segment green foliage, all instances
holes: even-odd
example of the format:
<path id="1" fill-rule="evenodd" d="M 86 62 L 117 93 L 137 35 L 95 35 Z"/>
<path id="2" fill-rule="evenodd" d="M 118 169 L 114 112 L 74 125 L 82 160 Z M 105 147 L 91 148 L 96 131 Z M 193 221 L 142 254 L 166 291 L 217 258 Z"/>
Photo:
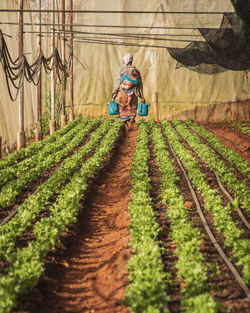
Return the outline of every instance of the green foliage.
<path id="1" fill-rule="evenodd" d="M 202 242 L 199 229 L 195 228 L 184 205 L 184 199 L 177 185 L 178 179 L 175 168 L 167 150 L 165 141 L 159 127 L 155 124 L 153 120 L 149 121 L 157 163 L 161 174 L 161 180 L 162 186 L 161 195 L 164 203 L 167 203 L 169 207 L 167 213 L 172 223 L 170 224 L 171 230 L 171 237 L 174 243 L 175 242 L 177 247 L 175 253 L 178 258 L 176 266 L 178 270 L 178 276 L 181 277 L 184 286 L 181 291 L 183 293 L 182 306 L 188 312 L 199 312 L 201 303 L 198 299 L 206 298 L 207 303 L 211 308 L 210 312 L 218 312 L 219 305 L 209 293 L 207 283 L 207 275 L 208 267 L 204 263 L 204 258 L 200 250 L 200 246 Z"/>
<path id="2" fill-rule="evenodd" d="M 225 244 L 231 247 L 235 257 L 238 257 L 240 263 L 243 267 L 243 279 L 246 284 L 250 284 L 250 274 L 249 259 L 248 257 L 250 253 L 250 240 L 242 239 L 243 231 L 239 230 L 231 215 L 231 205 L 224 206 L 221 197 L 217 194 L 216 190 L 211 189 L 206 179 L 206 176 L 200 171 L 198 162 L 191 155 L 180 142 L 178 135 L 167 120 L 163 120 L 163 125 L 168 138 L 176 153 L 180 158 L 188 172 L 188 175 L 194 187 L 197 188 L 203 197 L 205 203 L 206 209 L 210 210 L 213 216 L 214 225 L 218 231 L 224 234 L 225 238 Z M 209 157 L 209 153 L 206 148 L 204 148 L 202 144 L 197 142 L 180 121 L 177 120 L 173 122 L 181 135 L 192 145 L 194 145 L 196 151 L 203 157 L 206 162 L 210 164 L 210 160 L 214 160 L 211 166 L 216 167 L 216 170 L 220 173 L 219 167 L 224 168 L 224 164 L 215 159 Z M 235 181 L 229 170 L 228 176 L 234 181 L 235 185 L 231 184 L 239 195 L 239 200 L 242 204 L 250 200 L 245 198 L 245 193 L 240 193 L 240 189 L 243 188 L 243 184 Z M 227 171 L 225 170 L 225 176 L 227 176 Z M 202 151 L 207 153 L 203 155 Z M 215 163 L 219 164 L 218 168 Z"/>
<path id="3" fill-rule="evenodd" d="M 35 154 L 45 147 L 48 144 L 54 142 L 59 138 L 65 134 L 71 129 L 77 125 L 78 124 L 78 120 L 74 120 L 61 129 L 57 131 L 47 138 L 41 141 L 35 142 L 31 144 L 27 147 L 21 149 L 10 154 L 6 159 L 0 160 L 0 170 L 7 168 L 7 167 L 12 165 L 27 157 L 29 157 Z"/>
<path id="4" fill-rule="evenodd" d="M 33 181 L 38 177 L 45 171 L 49 169 L 55 164 L 68 155 L 73 149 L 79 145 L 87 134 L 85 128 L 84 130 L 85 121 L 78 124 L 78 125 L 59 140 L 51 144 L 46 145 L 43 150 L 30 158 L 26 159 L 22 162 L 17 164 L 14 171 L 10 168 L 5 169 L 4 172 L 7 178 L 12 177 L 19 173 L 22 174 L 15 180 L 9 181 L 2 189 L 0 193 L 0 208 L 13 204 L 15 200 L 17 195 L 22 191 L 25 186 Z"/>
<path id="5" fill-rule="evenodd" d="M 149 138 L 148 129 L 147 125 L 143 119 L 139 121 L 139 131 L 136 149 L 133 158 L 133 163 L 131 168 L 132 186 L 132 192 L 131 196 L 132 200 L 129 206 L 131 244 L 134 252 L 127 266 L 130 272 L 129 276 L 130 284 L 127 288 L 126 293 L 125 304 L 131 307 L 131 312 L 141 313 L 148 312 L 153 313 L 168 312 L 164 309 L 164 305 L 169 299 L 166 293 L 167 285 L 170 276 L 164 272 L 161 257 L 161 250 L 157 241 L 160 229 L 159 225 L 156 221 L 156 215 L 153 209 L 150 196 L 151 187 L 148 172 L 148 162 L 150 154 L 147 146 Z"/>
<path id="6" fill-rule="evenodd" d="M 207 293 L 205 293 L 185 300 L 183 304 L 183 308 L 185 312 L 196 313 L 211 313 L 218 312 L 218 311 L 220 308 L 220 306 L 218 302 Z"/>
<path id="7" fill-rule="evenodd" d="M 50 129 L 49 118 L 47 117 L 43 117 L 41 121 L 42 125 L 42 132 L 43 136 L 46 136 L 50 134 Z"/>
<path id="8" fill-rule="evenodd" d="M 231 164 L 234 165 L 243 173 L 249 178 L 250 178 L 250 169 L 247 161 L 244 160 L 234 149 L 227 147 L 214 135 L 203 127 L 199 125 L 190 119 L 188 119 L 187 121 L 186 119 L 186 124 L 199 134 L 201 136 L 205 138 L 209 144 L 222 154 L 222 155 L 226 157 Z"/>
<path id="9" fill-rule="evenodd" d="M 17 214 L 6 224 L 0 228 L 0 258 L 7 257 L 14 247 L 16 239 L 18 238 L 27 227 L 31 225 L 31 221 L 36 218 L 37 215 L 40 211 L 50 200 L 56 193 L 60 194 L 63 190 L 60 189 L 63 183 L 65 183 L 81 163 L 83 158 L 87 156 L 94 148 L 96 148 L 105 133 L 107 132 L 111 125 L 111 120 L 107 120 L 90 136 L 90 140 L 85 145 L 80 148 L 80 150 L 71 157 L 64 160 L 62 166 L 42 185 L 38 188 L 35 194 L 29 196 L 19 208 Z M 100 119 L 92 119 L 87 121 L 84 128 L 82 126 L 81 135 L 83 139 L 100 121 Z"/>
<path id="10" fill-rule="evenodd" d="M 67 132 L 66 134 L 62 136 L 55 142 L 48 143 L 39 151 L 35 154 L 21 161 L 16 164 L 2 170 L 0 170 L 0 187 L 5 185 L 8 181 L 23 175 L 23 173 L 32 168 L 37 168 L 41 162 L 43 162 L 53 154 L 56 153 L 62 149 L 68 141 L 72 140 L 79 131 L 84 129 L 85 125 L 87 125 L 87 120 L 82 123 L 80 123 L 75 127 Z"/>
<path id="11" fill-rule="evenodd" d="M 209 165 L 210 169 L 216 171 L 222 181 L 222 182 L 226 183 L 229 188 L 234 192 L 236 197 L 238 197 L 240 203 L 244 208 L 250 212 L 250 194 L 249 189 L 245 181 L 239 181 L 235 175 L 233 169 L 226 166 L 226 164 L 218 158 L 214 151 L 206 146 L 206 145 L 201 143 L 197 136 L 191 134 L 182 122 L 178 120 L 174 120 L 174 124 L 177 130 L 180 134 L 195 150 L 203 160 Z M 247 163 L 236 153 L 228 149 L 228 150 L 223 149 L 223 146 L 219 145 L 216 139 L 216 147 L 222 151 L 224 151 L 225 155 L 228 157 L 232 164 L 238 164 L 239 169 L 247 175 L 250 176 L 250 169 Z"/>
<path id="12" fill-rule="evenodd" d="M 34 229 L 36 240 L 30 242 L 28 246 L 9 255 L 10 260 L 14 263 L 8 269 L 8 273 L 0 278 L 0 313 L 7 313 L 15 307 L 17 297 L 26 292 L 36 285 L 40 277 L 44 270 L 44 258 L 50 249 L 55 248 L 55 243 L 59 240 L 61 232 L 67 229 L 67 225 L 75 221 L 77 217 L 77 210 L 79 206 L 79 202 L 82 198 L 87 188 L 89 179 L 94 176 L 96 172 L 103 162 L 113 147 L 118 136 L 121 126 L 121 121 L 115 121 L 109 129 L 106 135 L 100 143 L 93 156 L 84 163 L 78 172 L 75 172 L 69 183 L 62 189 L 55 203 L 50 208 L 52 214 L 48 217 L 45 217 L 35 224 Z"/>
<path id="13" fill-rule="evenodd" d="M 249 136 L 250 136 L 250 126 L 248 121 L 248 123 L 244 122 L 232 122 L 232 125 L 237 127 L 241 132 Z"/>

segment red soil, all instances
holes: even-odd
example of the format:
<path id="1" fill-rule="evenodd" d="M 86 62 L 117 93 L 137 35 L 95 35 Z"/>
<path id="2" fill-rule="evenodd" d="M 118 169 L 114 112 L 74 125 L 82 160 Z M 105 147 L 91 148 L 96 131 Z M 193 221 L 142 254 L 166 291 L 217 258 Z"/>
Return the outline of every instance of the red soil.
<path id="1" fill-rule="evenodd" d="M 246 160 L 250 163 L 250 139 L 248 135 L 244 134 L 238 130 L 234 127 L 227 123 L 213 123 L 209 122 L 211 123 L 203 123 L 203 127 L 204 126 L 223 142 L 227 147 L 230 147 L 235 150 Z"/>
<path id="2" fill-rule="evenodd" d="M 126 269 L 126 265 L 131 255 L 131 249 L 128 245 L 129 241 L 129 222 L 127 208 L 130 200 L 131 180 L 129 174 L 137 138 L 137 131 L 133 130 L 125 134 L 115 150 L 109 164 L 103 168 L 91 186 L 79 209 L 78 222 L 70 227 L 68 231 L 63 235 L 62 240 L 55 251 L 50 253 L 46 260 L 46 266 L 45 275 L 31 293 L 21 298 L 18 304 L 18 309 L 12 312 L 25 313 L 95 313 L 126 313 L 130 310 L 121 304 L 125 294 L 125 289 L 128 284 L 128 273 Z M 179 186 L 182 191 L 191 218 L 196 226 L 200 228 L 204 242 L 201 248 L 206 263 L 217 263 L 220 272 L 216 273 L 216 269 L 211 269 L 209 284 L 218 287 L 214 292 L 215 297 L 226 306 L 219 312 L 224 313 L 229 307 L 234 313 L 243 312 L 248 312 L 249 306 L 244 295 L 207 237 L 195 208 L 190 192 L 184 179 L 181 174 Z M 158 221 L 163 230 L 160 235 L 167 253 L 162 256 L 166 271 L 171 273 L 174 283 L 170 288 L 171 300 L 169 304 L 171 312 L 180 312 L 180 291 L 181 285 L 174 266 L 177 261 L 174 252 L 176 247 L 170 238 L 170 222 L 167 216 L 167 206 L 162 205 L 160 201 L 160 176 L 154 156 L 151 150 L 150 170 L 153 188 L 152 195 L 155 208 L 159 214 Z M 216 135 L 224 143 L 235 150 L 250 163 L 250 157 L 249 153 L 250 141 L 249 137 L 232 128 L 215 123 L 204 123 L 205 127 Z M 225 239 L 213 230 L 222 247 Z M 205 212 L 208 222 L 212 225 L 212 218 L 209 212 Z M 208 181 L 212 174 L 207 172 Z M 225 250 L 231 255 L 230 249 Z M 176 161 L 174 166 L 178 169 Z"/>
<path id="3" fill-rule="evenodd" d="M 126 266 L 131 254 L 131 250 L 128 245 L 129 239 L 129 232 L 128 228 L 129 222 L 127 209 L 130 198 L 131 180 L 129 174 L 137 138 L 137 129 L 128 132 L 116 149 L 109 165 L 101 173 L 90 189 L 86 198 L 82 201 L 77 224 L 73 225 L 65 235 L 57 250 L 49 255 L 46 261 L 46 270 L 45 275 L 31 293 L 20 300 L 18 312 L 49 313 L 77 312 L 124 313 L 130 311 L 120 303 L 124 299 L 126 286 L 128 282 L 128 274 Z"/>

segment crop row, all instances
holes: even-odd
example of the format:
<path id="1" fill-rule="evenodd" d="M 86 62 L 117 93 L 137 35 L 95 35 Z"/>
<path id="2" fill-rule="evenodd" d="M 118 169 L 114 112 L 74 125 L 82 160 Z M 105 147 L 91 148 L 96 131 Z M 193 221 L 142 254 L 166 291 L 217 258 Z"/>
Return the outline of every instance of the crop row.
<path id="1" fill-rule="evenodd" d="M 6 159 L 0 160 L 0 169 L 3 169 L 7 167 L 17 163 L 21 160 L 27 157 L 29 157 L 36 153 L 42 149 L 48 144 L 54 142 L 59 138 L 65 134 L 79 123 L 78 119 L 75 120 L 67 124 L 66 126 L 55 132 L 50 136 L 41 141 L 35 142 L 24 148 L 20 150 L 10 154 Z"/>
<path id="2" fill-rule="evenodd" d="M 181 302 L 182 308 L 185 312 L 201 312 L 201 308 L 206 312 L 217 312 L 219 308 L 219 304 L 209 293 L 207 281 L 207 277 L 208 265 L 204 264 L 204 258 L 200 250 L 200 246 L 203 240 L 200 237 L 200 230 L 194 226 L 187 211 L 182 194 L 177 185 L 179 178 L 173 165 L 173 161 L 171 160 L 166 146 L 166 142 L 159 127 L 151 119 L 149 122 L 157 162 L 161 177 L 161 196 L 163 203 L 168 205 L 167 214 L 171 221 L 171 239 L 175 242 L 177 247 L 175 253 L 178 258 L 176 266 L 178 270 L 178 275 L 182 280 L 183 288 L 180 290 L 183 295 Z"/>
<path id="3" fill-rule="evenodd" d="M 19 177 L 16 180 L 8 182 L 2 189 L 0 195 L 0 209 L 8 205 L 12 205 L 15 202 L 16 198 L 27 185 L 36 179 L 45 171 L 51 168 L 58 162 L 63 158 L 67 156 L 73 149 L 79 145 L 88 134 L 89 130 L 86 131 L 85 126 L 78 131 L 76 136 L 70 141 L 68 141 L 66 136 L 64 136 L 64 145 L 63 149 L 51 154 L 44 160 L 37 164 L 37 166 L 24 173 Z M 93 127 L 101 120 L 95 119 Z M 54 145 L 57 146 L 57 141 Z M 85 125 L 84 121 L 82 125 Z M 61 141 L 60 144 L 61 147 Z"/>
<path id="4" fill-rule="evenodd" d="M 176 153 L 182 161 L 188 172 L 188 175 L 194 186 L 201 194 L 204 200 L 205 208 L 212 212 L 214 225 L 218 231 L 224 234 L 225 238 L 225 245 L 231 246 L 234 256 L 238 258 L 237 264 L 243 266 L 243 278 L 246 283 L 250 283 L 250 243 L 248 239 L 242 239 L 244 231 L 238 229 L 237 225 L 233 220 L 231 214 L 232 208 L 230 204 L 223 206 L 221 198 L 214 189 L 211 189 L 206 179 L 206 176 L 200 171 L 198 162 L 185 148 L 180 142 L 180 138 L 169 122 L 163 119 L 162 123 L 171 145 Z M 177 127 L 179 131 L 181 127 Z M 192 135 L 188 135 L 190 139 Z"/>
<path id="5" fill-rule="evenodd" d="M 60 189 L 64 183 L 68 180 L 77 168 L 82 162 L 82 161 L 92 150 L 98 146 L 103 136 L 111 126 L 113 121 L 110 119 L 104 122 L 95 132 L 91 134 L 90 140 L 83 146 L 81 147 L 79 151 L 69 158 L 65 159 L 61 167 L 43 184 L 37 189 L 36 193 L 28 197 L 18 209 L 18 213 L 13 217 L 11 221 L 1 227 L 0 228 L 0 259 L 8 257 L 15 245 L 16 240 L 22 233 L 26 229 L 31 225 L 32 220 L 36 219 L 37 216 L 43 207 L 52 199 L 55 194 L 60 194 L 62 192 Z M 85 129 L 86 133 L 91 130 L 98 120 L 93 119 Z"/>
<path id="6" fill-rule="evenodd" d="M 65 143 L 70 141 L 81 129 L 85 128 L 88 123 L 88 120 L 84 120 L 83 122 L 79 124 L 68 132 L 63 136 L 61 137 L 55 142 L 47 144 L 42 150 L 18 163 L 15 165 L 10 166 L 0 171 L 0 187 L 5 185 L 7 181 L 12 180 L 20 176 L 24 172 L 30 169 L 38 166 L 40 162 L 44 161 L 50 155 L 62 149 L 65 145 Z"/>
<path id="7" fill-rule="evenodd" d="M 228 187 L 232 190 L 237 198 L 236 201 L 240 203 L 246 210 L 250 211 L 250 193 L 245 181 L 239 181 L 235 175 L 233 169 L 226 166 L 225 163 L 218 158 L 214 151 L 209 148 L 204 144 L 201 143 L 197 136 L 191 134 L 184 124 L 183 124 L 178 120 L 176 120 L 173 122 L 177 130 L 180 134 L 195 150 L 203 160 L 205 162 L 209 165 L 210 169 L 216 171 L 222 182 L 226 183 Z"/>
<path id="8" fill-rule="evenodd" d="M 61 190 L 60 195 L 50 208 L 51 214 L 48 218 L 43 218 L 38 222 L 34 226 L 33 232 L 37 240 L 29 242 L 28 246 L 11 254 L 11 260 L 12 264 L 8 270 L 8 274 L 0 277 L 0 293 L 1 297 L 0 304 L 0 311 L 3 313 L 9 312 L 15 305 L 17 297 L 31 288 L 36 285 L 40 277 L 44 270 L 44 258 L 50 250 L 54 248 L 56 243 L 59 239 L 62 232 L 66 230 L 69 224 L 76 221 L 79 206 L 79 202 L 83 197 L 88 185 L 88 181 L 93 177 L 112 149 L 118 136 L 121 126 L 121 122 L 117 120 L 112 125 L 104 138 L 96 150 L 93 156 L 88 159 L 83 165 L 78 172 L 73 175 L 69 183 Z"/>
<path id="9" fill-rule="evenodd" d="M 187 121 L 186 119 L 186 124 L 199 134 L 201 136 L 206 139 L 209 144 L 213 147 L 225 157 L 226 157 L 231 164 L 235 166 L 243 173 L 249 178 L 250 178 L 250 169 L 247 161 L 244 160 L 234 149 L 226 147 L 219 139 L 210 132 L 205 129 L 204 127 L 200 126 L 196 123 L 190 119 L 188 119 Z"/>
<path id="10" fill-rule="evenodd" d="M 166 294 L 166 288 L 169 275 L 164 272 L 161 257 L 161 253 L 157 238 L 159 234 L 160 228 L 156 220 L 156 214 L 153 209 L 152 202 L 150 195 L 151 186 L 150 181 L 148 163 L 150 156 L 148 146 L 149 137 L 148 126 L 144 120 L 139 120 L 139 131 L 136 148 L 133 158 L 133 163 L 131 168 L 132 186 L 131 201 L 129 205 L 130 229 L 131 240 L 130 244 L 133 249 L 133 253 L 126 268 L 130 271 L 129 277 L 130 283 L 126 291 L 125 304 L 131 307 L 132 312 L 141 313 L 155 313 L 166 312 L 163 305 L 170 299 Z"/>
<path id="11" fill-rule="evenodd" d="M 233 122 L 232 124 L 238 128 L 241 132 L 248 135 L 249 137 L 250 135 L 250 126 L 248 122 L 248 124 L 243 122 L 244 123 L 240 122 Z"/>

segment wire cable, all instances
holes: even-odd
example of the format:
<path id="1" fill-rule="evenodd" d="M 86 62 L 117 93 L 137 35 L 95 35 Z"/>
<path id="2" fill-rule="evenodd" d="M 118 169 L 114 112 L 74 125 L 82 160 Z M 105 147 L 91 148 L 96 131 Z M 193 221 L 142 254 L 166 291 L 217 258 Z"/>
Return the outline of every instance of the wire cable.
<path id="1" fill-rule="evenodd" d="M 137 29 L 186 29 L 195 30 L 198 28 L 196 27 L 192 27 L 186 26 L 181 27 L 169 26 L 145 26 L 133 25 L 135 26 L 129 25 L 109 25 L 101 24 L 103 25 L 95 24 L 74 24 L 74 27 L 78 27 L 95 28 L 114 28 Z M 19 25 L 19 23 L 15 22 L 0 22 L 0 24 L 9 25 Z M 28 26 L 40 25 L 40 24 L 36 23 L 22 23 L 23 25 Z M 51 23 L 42 23 L 41 22 L 41 26 L 53 26 L 53 24 Z M 55 27 L 62 26 L 64 26 L 60 23 L 56 24 L 54 24 Z M 63 24 L 67 27 L 69 27 L 71 25 L 69 24 Z"/>
<path id="2" fill-rule="evenodd" d="M 41 12 L 46 13 L 51 13 L 55 12 L 62 13 L 62 12 L 67 13 L 89 14 L 93 14 L 91 13 L 98 14 L 178 14 L 183 15 L 181 14 L 188 15 L 219 15 L 229 13 L 234 13 L 231 11 L 179 11 L 139 11 L 117 10 L 52 10 L 46 9 L 40 10 L 36 9 L 30 10 L 32 9 L 23 9 L 22 12 L 25 13 L 37 13 Z M 20 10 L 18 9 L 0 9 L 0 13 L 10 12 L 15 13 L 20 12 Z"/>

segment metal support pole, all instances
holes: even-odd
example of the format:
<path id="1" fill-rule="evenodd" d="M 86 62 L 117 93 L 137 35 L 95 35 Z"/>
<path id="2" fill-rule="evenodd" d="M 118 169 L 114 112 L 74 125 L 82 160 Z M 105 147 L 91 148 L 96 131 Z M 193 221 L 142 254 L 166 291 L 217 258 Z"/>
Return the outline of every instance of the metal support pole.
<path id="1" fill-rule="evenodd" d="M 24 87 L 23 84 L 19 91 L 18 106 L 18 114 L 19 126 L 19 130 L 17 134 L 17 150 L 19 150 L 25 146 L 25 142 L 24 123 Z M 19 27 L 18 36 L 19 56 L 20 60 L 23 56 L 23 0 L 18 0 L 19 12 Z"/>
<path id="2" fill-rule="evenodd" d="M 55 77 L 55 70 L 52 70 L 51 73 L 51 111 L 50 130 L 50 134 L 53 134 L 56 130 L 55 111 L 55 94 L 56 90 Z M 53 12 L 53 23 L 52 29 L 51 46 L 51 53 L 55 52 L 54 51 L 55 45 L 55 12 Z M 53 0 L 53 11 L 55 10 L 55 0 Z M 53 60 L 53 67 L 54 65 L 54 58 Z"/>
<path id="3" fill-rule="evenodd" d="M 66 78 L 64 74 L 64 76 L 62 86 L 62 95 L 61 120 L 61 127 L 64 127 L 67 123 L 67 118 L 65 110 L 66 104 Z M 62 49 L 62 57 L 63 65 L 65 65 L 65 59 L 66 61 L 65 54 L 65 25 L 64 27 L 65 21 L 65 0 L 61 0 L 61 4 L 62 16 L 61 14 L 62 19 L 62 23 L 63 25 L 62 30 L 63 34 Z"/>
<path id="4" fill-rule="evenodd" d="M 0 159 L 2 156 L 2 137 L 0 137 Z"/>
<path id="5" fill-rule="evenodd" d="M 41 101 L 42 81 L 42 75 L 41 68 L 40 66 L 39 81 L 37 87 L 37 118 L 36 137 L 36 141 L 42 140 L 42 125 L 41 121 L 42 115 L 41 105 Z M 39 8 L 40 12 L 39 11 L 39 16 L 38 21 L 39 19 L 38 33 L 39 31 L 37 38 L 37 54 L 39 55 L 41 52 L 41 0 L 37 0 L 37 4 Z"/>
<path id="6" fill-rule="evenodd" d="M 73 60 L 74 62 L 73 53 L 73 17 L 73 13 L 70 13 L 70 30 L 71 34 L 70 41 L 70 53 L 71 59 L 70 78 L 70 83 L 71 81 L 70 88 L 70 110 L 69 119 L 70 121 L 74 120 L 74 90 L 73 71 Z M 73 0 L 70 0 L 70 10 L 73 10 Z"/>
<path id="7" fill-rule="evenodd" d="M 158 94 L 156 91 L 155 96 L 155 121 L 157 122 L 161 121 L 159 120 L 159 116 L 158 101 Z"/>

